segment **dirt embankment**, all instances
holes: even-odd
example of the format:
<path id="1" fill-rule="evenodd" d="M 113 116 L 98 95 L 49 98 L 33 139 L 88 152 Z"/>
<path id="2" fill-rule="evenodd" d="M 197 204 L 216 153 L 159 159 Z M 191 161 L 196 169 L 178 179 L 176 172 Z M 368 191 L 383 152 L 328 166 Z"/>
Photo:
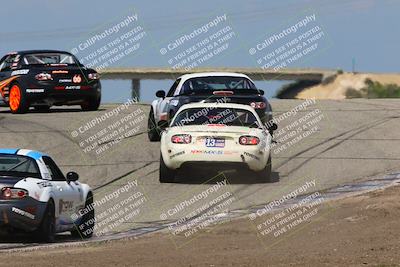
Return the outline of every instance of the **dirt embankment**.
<path id="1" fill-rule="evenodd" d="M 119 241 L 85 247 L 67 248 L 30 252 L 20 252 L 9 254 L 0 254 L 0 266 L 9 266 L 11 261 L 13 266 L 59 266 L 63 265 L 74 266 L 226 266 L 400 266 L 400 185 L 395 187 L 333 202 L 322 204 L 320 212 L 323 216 L 316 217 L 288 236 L 268 247 L 262 244 L 256 233 L 254 226 L 248 219 L 244 219 L 224 224 L 202 232 L 200 236 L 180 248 L 176 248 L 175 244 L 184 241 L 184 237 L 173 240 L 167 234 L 157 234 L 133 240 Z"/>
<path id="2" fill-rule="evenodd" d="M 382 84 L 393 84 L 400 85 L 400 74 L 386 74 L 364 73 L 345 73 L 339 74 L 334 79 L 330 79 L 329 82 L 325 82 L 315 85 L 308 87 L 299 86 L 302 87 L 295 91 L 293 98 L 302 99 L 307 99 L 315 97 L 317 99 L 346 99 L 346 91 L 351 88 L 351 89 L 360 90 L 366 86 L 365 81 L 369 79 L 375 82 L 378 82 Z M 287 95 L 289 93 L 284 92 L 283 95 Z"/>

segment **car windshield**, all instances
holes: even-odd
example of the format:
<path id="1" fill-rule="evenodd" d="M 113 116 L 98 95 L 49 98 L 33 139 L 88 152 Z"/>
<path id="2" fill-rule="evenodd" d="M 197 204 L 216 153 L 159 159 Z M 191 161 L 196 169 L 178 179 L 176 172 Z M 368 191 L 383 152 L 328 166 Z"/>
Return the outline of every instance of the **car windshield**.
<path id="1" fill-rule="evenodd" d="M 21 176 L 29 176 L 33 177 L 38 178 L 40 177 L 40 173 L 38 169 L 36 162 L 31 158 L 24 156 L 18 155 L 0 154 L 0 175 Z"/>
<path id="2" fill-rule="evenodd" d="M 65 64 L 70 65 L 77 64 L 73 56 L 69 54 L 65 53 L 31 53 L 33 54 L 28 54 L 23 57 L 22 61 L 24 65 L 40 65 L 59 64 Z"/>
<path id="3" fill-rule="evenodd" d="M 249 79 L 242 77 L 218 76 L 210 76 L 208 77 L 202 77 L 192 78 L 185 81 L 182 86 L 181 94 L 183 94 L 195 91 L 200 91 L 207 90 L 211 91 L 222 90 L 233 90 L 248 89 L 252 89 L 256 90 L 257 89 L 253 83 Z"/>
<path id="4" fill-rule="evenodd" d="M 180 126 L 197 125 L 218 124 L 230 126 L 241 126 L 255 128 L 259 127 L 258 121 L 256 117 L 253 113 L 249 111 L 244 109 L 228 108 L 223 108 L 207 107 L 205 108 L 192 108 L 186 109 L 180 112 L 176 117 L 172 123 L 170 127 Z"/>

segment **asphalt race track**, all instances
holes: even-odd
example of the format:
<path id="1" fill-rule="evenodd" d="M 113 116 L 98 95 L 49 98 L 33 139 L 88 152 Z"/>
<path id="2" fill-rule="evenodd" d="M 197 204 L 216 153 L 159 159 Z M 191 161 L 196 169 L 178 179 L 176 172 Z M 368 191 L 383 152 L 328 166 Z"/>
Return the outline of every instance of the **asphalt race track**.
<path id="1" fill-rule="evenodd" d="M 400 161 L 400 107 L 397 100 L 350 100 L 331 101 L 318 101 L 313 105 L 280 122 L 279 129 L 286 129 L 289 125 L 295 126 L 276 138 L 278 142 L 274 148 L 272 163 L 273 175 L 277 181 L 273 183 L 265 183 L 254 178 L 251 173 L 230 171 L 220 173 L 208 168 L 201 170 L 189 170 L 180 173 L 178 182 L 171 184 L 160 184 L 158 180 L 159 156 L 159 142 L 149 143 L 146 132 L 148 105 L 134 104 L 105 120 L 94 125 L 89 122 L 118 107 L 118 105 L 103 105 L 99 112 L 82 112 L 74 107 L 52 108 L 51 113 L 40 113 L 34 112 L 22 115 L 13 115 L 5 108 L 0 108 L 0 147 L 15 147 L 39 150 L 51 154 L 64 172 L 73 170 L 79 173 L 81 181 L 88 183 L 95 189 L 95 200 L 108 198 L 96 210 L 96 215 L 103 216 L 96 221 L 105 220 L 118 210 L 112 208 L 124 198 L 127 206 L 142 198 L 142 202 L 137 202 L 135 207 L 131 206 L 130 212 L 136 211 L 122 223 L 117 225 L 110 221 L 103 223 L 104 234 L 111 234 L 136 228 L 158 225 L 164 221 L 173 221 L 178 220 L 206 203 L 201 199 L 189 206 L 170 215 L 167 211 L 181 203 L 226 180 L 228 184 L 222 190 L 229 191 L 235 200 L 224 207 L 228 210 L 243 210 L 278 199 L 308 182 L 316 181 L 310 191 L 317 191 L 356 181 L 361 181 L 398 170 Z M 303 100 L 273 100 L 272 104 L 275 118 L 303 103 Z M 89 142 L 96 143 L 102 137 L 131 122 L 131 124 L 120 132 L 125 137 L 117 141 L 119 135 L 109 140 L 105 139 L 91 151 L 84 150 Z M 314 123 L 294 124 L 307 114 L 316 110 Z M 292 132 L 303 137 L 296 142 L 290 142 L 289 136 L 293 139 Z M 92 125 L 82 133 L 78 131 L 85 125 Z M 141 192 L 133 199 L 127 199 L 136 192 Z M 119 192 L 119 197 L 111 198 L 114 192 Z M 113 124 L 120 119 L 123 123 L 118 126 Z M 96 153 L 95 149 L 100 149 L 102 153 Z M 127 191 L 117 191 L 124 187 Z M 8 244 L 0 244 L 1 248 Z"/>

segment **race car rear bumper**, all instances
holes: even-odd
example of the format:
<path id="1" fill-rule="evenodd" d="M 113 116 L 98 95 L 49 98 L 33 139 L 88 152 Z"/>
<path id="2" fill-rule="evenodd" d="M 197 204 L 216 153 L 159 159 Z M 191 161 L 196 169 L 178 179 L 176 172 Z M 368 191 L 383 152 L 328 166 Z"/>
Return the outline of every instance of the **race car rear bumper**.
<path id="1" fill-rule="evenodd" d="M 26 94 L 27 98 L 31 105 L 42 105 L 40 104 L 57 105 L 79 104 L 88 100 L 100 98 L 101 94 L 101 86 L 100 82 L 94 82 L 92 83 L 78 86 L 74 85 L 62 85 L 64 86 L 56 85 L 49 86 L 41 85 L 43 86 L 38 85 L 33 88 L 26 88 Z"/>
<path id="2" fill-rule="evenodd" d="M 0 200 L 0 228 L 10 228 L 17 229 L 29 232 L 36 230 L 40 225 L 44 213 L 46 208 L 46 203 L 38 201 L 30 197 L 28 197 L 22 200 Z"/>
<path id="3" fill-rule="evenodd" d="M 193 164 L 194 165 L 199 165 L 203 164 L 206 165 L 210 163 L 215 164 L 219 163 L 231 166 L 237 166 L 238 169 L 247 166 L 250 170 L 257 171 L 264 169 L 267 164 L 270 152 L 269 150 L 261 149 L 257 146 L 252 148 L 247 147 L 246 149 L 238 150 L 228 149 L 230 148 L 222 149 L 212 149 L 208 148 L 202 149 L 182 149 L 182 145 L 170 147 L 167 153 L 162 153 L 165 164 L 171 169 L 177 169 L 185 165 Z"/>

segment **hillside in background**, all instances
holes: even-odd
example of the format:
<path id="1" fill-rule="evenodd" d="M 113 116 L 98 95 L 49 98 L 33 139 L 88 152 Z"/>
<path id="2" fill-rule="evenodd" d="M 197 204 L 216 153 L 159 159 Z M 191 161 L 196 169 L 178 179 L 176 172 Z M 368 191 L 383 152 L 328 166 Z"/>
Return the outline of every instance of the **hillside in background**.
<path id="1" fill-rule="evenodd" d="M 327 78 L 321 83 L 315 84 L 302 82 L 300 81 L 284 86 L 277 95 L 278 98 L 288 98 L 305 99 L 314 97 L 317 99 L 335 99 L 358 98 L 381 98 L 400 97 L 400 74 L 388 74 L 366 73 L 339 73 Z"/>

